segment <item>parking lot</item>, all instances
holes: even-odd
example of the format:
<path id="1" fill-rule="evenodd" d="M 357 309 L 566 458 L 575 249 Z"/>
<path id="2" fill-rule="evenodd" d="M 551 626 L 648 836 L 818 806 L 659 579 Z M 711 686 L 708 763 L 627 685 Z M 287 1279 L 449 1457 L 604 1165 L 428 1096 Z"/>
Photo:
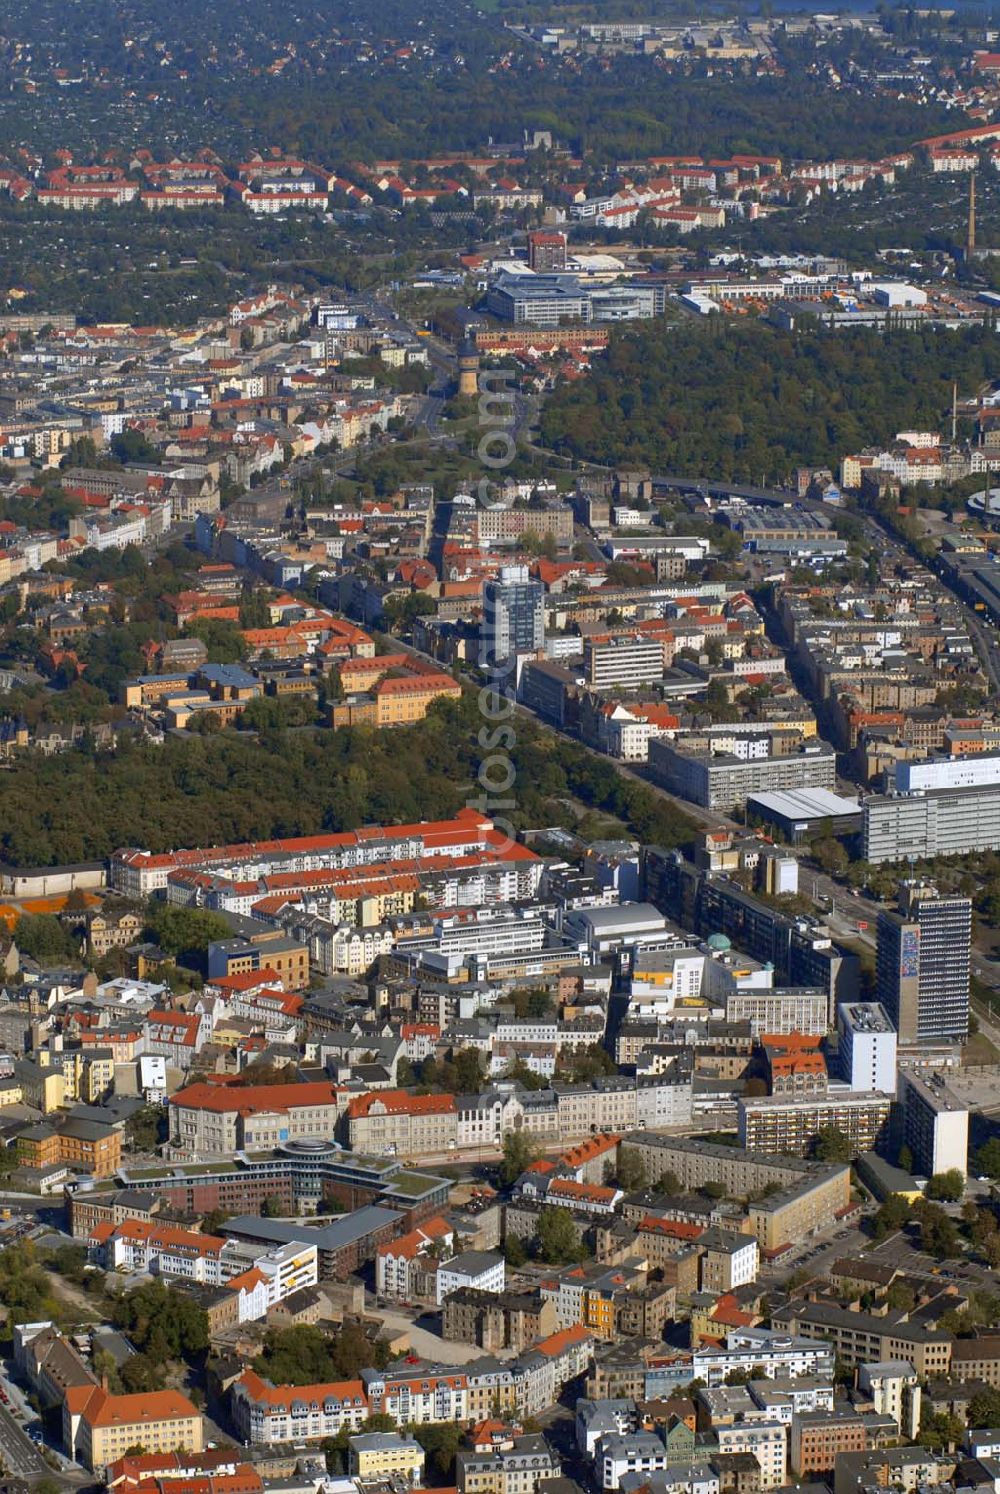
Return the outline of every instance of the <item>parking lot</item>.
<path id="1" fill-rule="evenodd" d="M 914 1245 L 904 1232 L 890 1236 L 865 1254 L 868 1261 L 891 1266 L 914 1274 L 939 1277 L 943 1288 L 950 1281 L 959 1282 L 975 1290 L 995 1291 L 995 1274 L 987 1267 L 962 1257 L 941 1262 Z"/>
<path id="2" fill-rule="evenodd" d="M 851 1226 L 819 1239 L 803 1242 L 793 1250 L 784 1255 L 777 1261 L 762 1266 L 760 1277 L 774 1280 L 781 1279 L 800 1267 L 820 1274 L 828 1269 L 833 1262 L 843 1256 L 857 1256 L 870 1244 L 870 1238 L 859 1228 Z"/>

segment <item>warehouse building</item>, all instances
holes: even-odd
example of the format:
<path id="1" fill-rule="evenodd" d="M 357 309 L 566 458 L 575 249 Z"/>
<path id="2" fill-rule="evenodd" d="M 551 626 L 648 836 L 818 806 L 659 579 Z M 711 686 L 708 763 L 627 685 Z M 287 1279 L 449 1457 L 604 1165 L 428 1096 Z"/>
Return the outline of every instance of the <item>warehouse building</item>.
<path id="1" fill-rule="evenodd" d="M 747 814 L 758 822 L 775 827 L 788 842 L 799 845 L 820 835 L 843 837 L 860 834 L 863 827 L 863 812 L 856 800 L 839 795 L 824 788 L 802 788 L 782 791 L 749 794 L 747 800 Z"/>

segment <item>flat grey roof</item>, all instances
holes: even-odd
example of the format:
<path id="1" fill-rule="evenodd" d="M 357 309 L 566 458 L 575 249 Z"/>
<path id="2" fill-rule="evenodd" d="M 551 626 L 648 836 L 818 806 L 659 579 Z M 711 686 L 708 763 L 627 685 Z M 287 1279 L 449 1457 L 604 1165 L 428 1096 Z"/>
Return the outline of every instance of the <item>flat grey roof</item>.
<path id="1" fill-rule="evenodd" d="M 498 1252 L 470 1250 L 462 1253 L 442 1263 L 441 1269 L 454 1271 L 472 1275 L 478 1275 L 496 1265 L 502 1258 Z"/>
<path id="2" fill-rule="evenodd" d="M 265 1218 L 251 1215 L 238 1216 L 226 1222 L 223 1229 L 227 1236 L 244 1237 L 278 1244 L 293 1243 L 315 1244 L 320 1251 L 328 1251 L 340 1249 L 389 1224 L 396 1224 L 402 1233 L 402 1215 L 396 1210 L 373 1205 L 367 1205 L 342 1218 L 318 1227 L 292 1221 Z"/>

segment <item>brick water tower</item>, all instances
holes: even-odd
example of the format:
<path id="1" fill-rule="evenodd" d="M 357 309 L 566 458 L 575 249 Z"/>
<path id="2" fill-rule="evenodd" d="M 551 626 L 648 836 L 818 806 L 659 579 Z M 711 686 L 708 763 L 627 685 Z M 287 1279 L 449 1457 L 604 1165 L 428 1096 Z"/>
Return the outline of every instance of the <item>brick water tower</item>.
<path id="1" fill-rule="evenodd" d="M 461 397 L 478 397 L 479 356 L 474 340 L 467 338 L 460 345 L 458 353 L 458 367 L 459 371 L 458 392 Z"/>

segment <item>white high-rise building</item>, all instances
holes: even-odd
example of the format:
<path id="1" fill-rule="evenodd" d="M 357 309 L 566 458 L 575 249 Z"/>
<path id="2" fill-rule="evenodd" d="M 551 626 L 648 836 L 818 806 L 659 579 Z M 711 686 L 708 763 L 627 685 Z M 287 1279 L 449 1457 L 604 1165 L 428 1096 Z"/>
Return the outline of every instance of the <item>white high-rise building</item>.
<path id="1" fill-rule="evenodd" d="M 903 1139 L 910 1148 L 914 1159 L 913 1172 L 929 1177 L 938 1173 L 955 1170 L 967 1175 L 968 1159 L 968 1109 L 948 1087 L 941 1075 L 933 1074 L 927 1079 L 902 1067 L 899 1071 L 899 1097 L 903 1106 Z"/>
<path id="2" fill-rule="evenodd" d="M 862 1092 L 875 1091 L 887 1094 L 895 1093 L 896 1086 L 897 1034 L 883 1006 L 877 1002 L 851 1002 L 838 1006 L 839 1055 L 841 1076 L 852 1090 Z"/>

